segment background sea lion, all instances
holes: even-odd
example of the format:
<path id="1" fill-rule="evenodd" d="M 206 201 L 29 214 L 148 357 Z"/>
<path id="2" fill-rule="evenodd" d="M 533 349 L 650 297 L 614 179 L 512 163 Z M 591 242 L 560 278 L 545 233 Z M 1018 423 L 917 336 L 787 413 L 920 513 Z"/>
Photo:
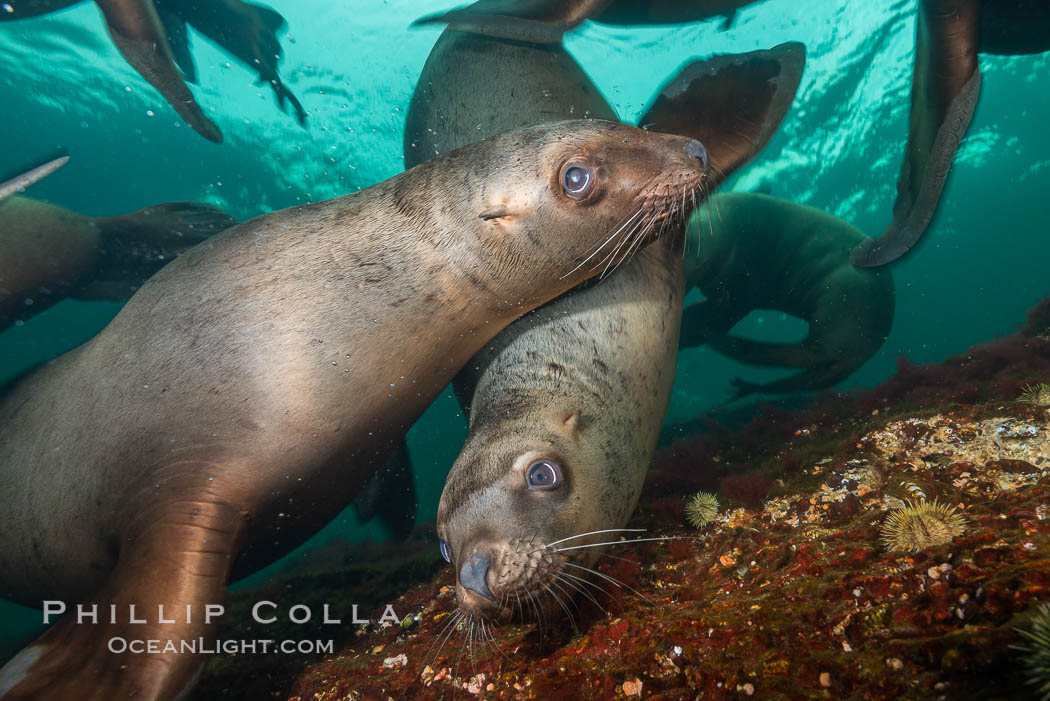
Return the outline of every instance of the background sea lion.
<path id="1" fill-rule="evenodd" d="M 686 250 L 698 250 L 697 256 L 686 256 L 687 287 L 699 287 L 706 299 L 687 308 L 683 315 L 681 347 L 705 344 L 741 363 L 804 369 L 798 374 L 766 384 L 753 384 L 734 377 L 738 398 L 754 392 L 779 393 L 807 391 L 827 387 L 849 376 L 879 349 L 891 330 L 895 304 L 894 287 L 889 270 L 858 269 L 850 263 L 849 252 L 865 235 L 839 218 L 816 209 L 759 194 L 730 193 L 719 196 L 718 201 L 694 213 L 688 225 Z M 779 310 L 808 322 L 808 337 L 796 344 L 769 343 L 735 336 L 729 330 L 756 309 Z"/>
<path id="2" fill-rule="evenodd" d="M 469 435 L 448 476 L 437 514 L 441 549 L 457 570 L 458 617 L 541 619 L 585 590 L 584 575 L 601 551 L 591 546 L 624 526 L 633 511 L 658 438 L 673 381 L 683 290 L 682 251 L 670 243 L 648 247 L 599 284 L 585 285 L 532 312 L 505 329 L 457 375 L 454 386 L 471 426 Z M 446 28 L 422 71 L 407 117 L 405 143 L 406 165 L 508 128 L 581 114 L 615 120 L 615 112 L 561 44 L 522 43 Z M 710 178 L 708 190 L 766 144 L 791 102 L 800 79 L 804 53 L 799 45 L 786 45 L 774 50 L 691 63 L 663 92 L 641 122 L 662 127 L 672 124 L 692 135 L 704 132 L 717 177 Z M 580 548 L 566 557 L 543 551 L 545 544 L 582 535 L 570 544 Z M 534 567 L 557 560 L 560 572 Z"/>
<path id="3" fill-rule="evenodd" d="M 220 129 L 204 114 L 184 81 L 197 82 L 196 70 L 189 46 L 188 23 L 228 52 L 271 86 L 281 108 L 290 101 L 300 124 L 305 124 L 306 113 L 299 101 L 281 81 L 276 68 L 282 52 L 276 33 L 286 23 L 281 15 L 268 8 L 239 0 L 95 0 L 103 16 L 114 43 L 128 62 L 160 93 L 194 130 L 209 140 L 218 143 L 223 139 Z M 0 21 L 31 18 L 70 7 L 86 0 L 11 0 L 0 14 Z"/>
<path id="4" fill-rule="evenodd" d="M 850 258 L 856 266 L 873 267 L 891 263 L 907 253 L 921 238 L 934 215 L 956 151 L 967 130 L 978 100 L 981 80 L 977 53 L 1007 54 L 1038 53 L 1050 50 L 1050 3 L 1045 0 L 919 0 L 916 43 L 908 137 L 891 224 L 879 237 L 861 241 Z"/>
<path id="5" fill-rule="evenodd" d="M 574 121 L 521 130 L 465 147 L 353 195 L 268 214 L 232 228 L 183 254 L 151 278 L 98 336 L 20 381 L 0 403 L 0 502 L 8 505 L 0 535 L 0 594 L 36 606 L 43 599 L 98 603 L 101 610 L 178 611 L 174 625 L 147 614 L 148 624 L 131 624 L 127 618 L 85 626 L 66 616 L 0 670 L 0 699 L 171 699 L 189 687 L 200 655 L 110 653 L 105 642 L 115 637 L 168 641 L 208 639 L 214 627 L 201 616 L 203 605 L 222 601 L 226 582 L 275 559 L 300 543 L 345 507 L 387 452 L 474 353 L 512 320 L 595 274 L 580 263 L 600 245 L 625 245 L 619 260 L 657 236 L 621 236 L 616 227 L 637 208 L 664 213 L 703 182 L 698 141 L 600 121 Z M 180 617 L 187 605 L 197 608 L 191 622 Z"/>
<path id="6" fill-rule="evenodd" d="M 238 222 L 211 205 L 187 202 L 162 203 L 122 216 L 90 218 L 51 204 L 19 196 L 4 197 L 4 192 L 21 189 L 56 169 L 69 158 L 63 157 L 32 170 L 12 181 L 13 187 L 0 186 L 0 331 L 15 321 L 33 316 L 66 297 L 88 300 L 126 301 L 146 279 L 184 250 Z"/>
<path id="7" fill-rule="evenodd" d="M 720 16 L 725 18 L 726 28 L 731 24 L 737 10 L 760 0 L 480 0 L 467 7 L 421 18 L 414 24 L 445 23 L 451 28 L 500 38 L 541 43 L 560 43 L 564 33 L 571 30 L 587 19 L 602 23 L 620 25 L 652 25 L 675 24 L 701 21 Z"/>

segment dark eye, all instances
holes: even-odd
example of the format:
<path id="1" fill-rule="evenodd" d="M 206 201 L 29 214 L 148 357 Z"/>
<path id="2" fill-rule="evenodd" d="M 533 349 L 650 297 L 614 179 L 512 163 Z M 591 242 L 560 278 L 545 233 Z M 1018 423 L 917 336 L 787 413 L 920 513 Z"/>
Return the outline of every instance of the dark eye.
<path id="1" fill-rule="evenodd" d="M 447 543 L 444 539 L 440 539 L 439 544 L 440 551 L 442 555 L 447 562 L 451 562 L 452 558 L 452 553 L 450 548 Z"/>
<path id="2" fill-rule="evenodd" d="M 592 169 L 588 167 L 579 165 L 572 165 L 565 169 L 563 176 L 563 187 L 568 195 L 575 198 L 581 198 L 587 195 L 591 189 L 594 178 Z"/>
<path id="3" fill-rule="evenodd" d="M 526 472 L 527 485 L 530 490 L 549 490 L 561 485 L 562 478 L 559 467 L 551 461 L 542 460 L 532 463 L 529 467 Z"/>

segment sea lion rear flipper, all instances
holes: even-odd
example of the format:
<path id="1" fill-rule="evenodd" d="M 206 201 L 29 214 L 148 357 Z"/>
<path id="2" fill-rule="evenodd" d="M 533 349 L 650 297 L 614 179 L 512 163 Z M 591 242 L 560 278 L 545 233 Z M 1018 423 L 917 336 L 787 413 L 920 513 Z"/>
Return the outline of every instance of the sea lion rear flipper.
<path id="1" fill-rule="evenodd" d="M 598 15 L 611 0 L 480 0 L 469 7 L 424 17 L 413 22 L 413 26 L 431 23 L 446 23 L 452 29 L 506 39 L 536 43 L 561 43 L 564 33 L 576 27 L 584 20 Z"/>
<path id="2" fill-rule="evenodd" d="M 639 125 L 650 130 L 693 137 L 701 141 L 707 149 L 712 171 L 705 183 L 710 191 L 736 169 L 755 155 L 768 143 L 793 101 L 801 79 L 805 61 L 805 47 L 798 42 L 789 42 L 770 49 L 734 55 L 721 55 L 687 64 L 651 103 Z"/>
<path id="3" fill-rule="evenodd" d="M 136 3 L 120 2 L 116 0 L 95 0 L 102 12 L 114 43 L 128 62 L 152 85 L 156 88 L 181 117 L 198 133 L 212 142 L 220 143 L 223 137 L 218 127 L 206 117 L 184 81 L 182 73 L 176 67 L 170 46 L 152 0 L 142 0 Z M 129 5 L 135 6 L 129 11 Z"/>
<path id="4" fill-rule="evenodd" d="M 85 620 L 70 610 L 0 670 L 0 696 L 5 701 L 38 701 L 42 699 L 184 699 L 205 656 L 187 653 L 183 645 L 211 639 L 221 613 L 214 607 L 225 600 L 225 588 L 246 521 L 245 513 L 211 493 L 143 507 L 141 518 L 128 524 L 115 543 L 119 548 L 116 564 L 102 589 L 93 593 Z M 136 655 L 133 640 L 144 646 Z M 143 654 L 147 643 L 152 654 Z"/>
<path id="5" fill-rule="evenodd" d="M 183 19 L 169 9 L 166 3 L 154 2 L 175 61 L 187 81 L 196 84 L 198 81 L 195 64 L 193 59 L 187 25 Z"/>
<path id="6" fill-rule="evenodd" d="M 26 188 L 38 182 L 63 166 L 69 161 L 69 156 L 61 156 L 31 169 L 8 180 L 0 183 L 0 202 L 17 193 L 23 192 Z"/>
<path id="7" fill-rule="evenodd" d="M 153 205 L 126 215 L 94 219 L 103 237 L 104 245 L 111 245 L 114 240 L 130 243 L 134 242 L 152 247 L 169 249 L 172 256 L 238 223 L 235 219 L 212 205 L 194 202 L 170 202 Z"/>
<path id="8" fill-rule="evenodd" d="M 968 127 L 979 96 L 981 79 L 977 59 L 980 8 L 974 0 L 921 0 L 919 7 L 908 141 L 898 184 L 898 195 L 894 205 L 893 221 L 878 238 L 863 241 L 851 252 L 851 262 L 857 267 L 875 267 L 893 262 L 909 251 L 921 238 L 933 217 L 955 153 Z"/>
<path id="9" fill-rule="evenodd" d="M 406 440 L 402 439 L 394 448 L 382 468 L 373 474 L 354 502 L 359 518 L 366 522 L 378 516 L 397 540 L 404 540 L 413 529 L 415 521 L 416 504 L 411 461 Z"/>

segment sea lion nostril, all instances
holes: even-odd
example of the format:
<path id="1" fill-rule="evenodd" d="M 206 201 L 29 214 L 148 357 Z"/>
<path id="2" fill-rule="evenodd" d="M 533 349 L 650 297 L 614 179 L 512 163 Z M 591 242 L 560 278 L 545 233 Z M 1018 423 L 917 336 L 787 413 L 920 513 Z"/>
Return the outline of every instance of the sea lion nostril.
<path id="1" fill-rule="evenodd" d="M 475 553 L 463 565 L 459 574 L 459 583 L 465 588 L 493 601 L 497 601 L 487 586 L 486 578 L 490 565 L 490 559 L 486 556 Z"/>
<path id="2" fill-rule="evenodd" d="M 694 139 L 686 143 L 684 148 L 686 155 L 700 160 L 702 168 L 706 170 L 708 163 L 708 153 L 706 147 L 699 141 Z"/>

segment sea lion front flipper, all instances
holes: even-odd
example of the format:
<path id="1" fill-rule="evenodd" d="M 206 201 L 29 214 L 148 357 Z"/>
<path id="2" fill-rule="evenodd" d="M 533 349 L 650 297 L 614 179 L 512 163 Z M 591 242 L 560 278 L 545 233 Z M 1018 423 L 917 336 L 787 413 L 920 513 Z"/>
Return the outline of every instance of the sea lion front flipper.
<path id="1" fill-rule="evenodd" d="M 152 0 L 95 0 L 102 12 L 114 43 L 125 58 L 150 84 L 154 86 L 183 119 L 204 138 L 219 144 L 223 137 L 219 128 L 205 116 L 185 82 L 182 74 L 176 67 L 164 28 L 161 23 Z"/>
<path id="2" fill-rule="evenodd" d="M 748 309 L 739 309 L 733 305 L 710 299 L 704 299 L 688 307 L 683 311 L 679 341 L 679 349 L 696 347 L 706 344 L 710 338 L 725 334 L 750 313 Z M 699 283 L 694 280 L 690 280 L 687 276 L 686 285 L 687 290 Z"/>
<path id="3" fill-rule="evenodd" d="M 105 585 L 83 606 L 88 615 L 78 622 L 78 614 L 72 608 L 50 628 L 0 670 L 0 695 L 4 701 L 38 701 L 42 699 L 77 699 L 83 701 L 109 701 L 113 699 L 183 699 L 205 655 L 184 650 L 183 645 L 202 646 L 201 641 L 212 640 L 225 596 L 225 588 L 246 522 L 243 511 L 211 495 L 147 507 L 143 502 L 142 517 L 128 526 L 118 540 L 117 562 Z M 145 654 L 147 643 L 154 654 Z"/>
<path id="4" fill-rule="evenodd" d="M 710 335 L 707 339 L 707 343 L 718 352 L 740 363 L 763 366 L 806 368 L 829 364 L 830 359 L 805 343 L 789 344 L 774 343 L 744 338 L 727 333 Z"/>
<path id="5" fill-rule="evenodd" d="M 413 22 L 413 26 L 431 23 L 445 23 L 452 29 L 505 39 L 535 43 L 560 43 L 565 32 L 575 28 L 584 20 L 599 15 L 612 0 L 480 0 L 469 7 L 424 17 Z"/>
<path id="6" fill-rule="evenodd" d="M 51 174 L 69 162 L 69 156 L 61 156 L 20 174 L 9 180 L 0 183 L 0 201 L 20 192 Z"/>
<path id="7" fill-rule="evenodd" d="M 411 461 L 406 441 L 403 437 L 396 445 L 383 466 L 373 474 L 354 502 L 359 517 L 362 521 L 367 522 L 378 516 L 397 540 L 404 540 L 412 530 L 415 522 L 416 503 Z"/>
<path id="8" fill-rule="evenodd" d="M 196 84 L 198 81 L 195 63 L 192 54 L 187 24 L 178 14 L 169 9 L 167 2 L 159 0 L 154 0 L 159 18 L 165 30 L 165 33 L 175 61 L 187 81 Z"/>
<path id="9" fill-rule="evenodd" d="M 712 167 L 704 185 L 711 191 L 732 172 L 755 155 L 768 143 L 793 101 L 800 82 L 805 62 L 805 47 L 798 42 L 789 42 L 770 49 L 734 55 L 720 55 L 687 64 L 669 84 L 653 99 L 639 125 L 650 130 L 693 137 L 706 146 Z"/>
<path id="10" fill-rule="evenodd" d="M 893 262 L 909 251 L 921 238 L 933 217 L 955 153 L 968 127 L 979 96 L 981 79 L 977 60 L 980 10 L 976 0 L 920 0 L 919 7 L 908 138 L 891 224 L 878 238 L 863 241 L 851 252 L 851 262 L 857 267 L 875 267 Z"/>
<path id="11" fill-rule="evenodd" d="M 754 393 L 777 394 L 783 394 L 813 391 L 826 388 L 848 377 L 852 369 L 845 371 L 833 363 L 812 368 L 780 380 L 764 383 L 752 383 L 737 377 L 731 378 L 730 382 L 736 390 L 730 401 L 735 401 Z"/>

